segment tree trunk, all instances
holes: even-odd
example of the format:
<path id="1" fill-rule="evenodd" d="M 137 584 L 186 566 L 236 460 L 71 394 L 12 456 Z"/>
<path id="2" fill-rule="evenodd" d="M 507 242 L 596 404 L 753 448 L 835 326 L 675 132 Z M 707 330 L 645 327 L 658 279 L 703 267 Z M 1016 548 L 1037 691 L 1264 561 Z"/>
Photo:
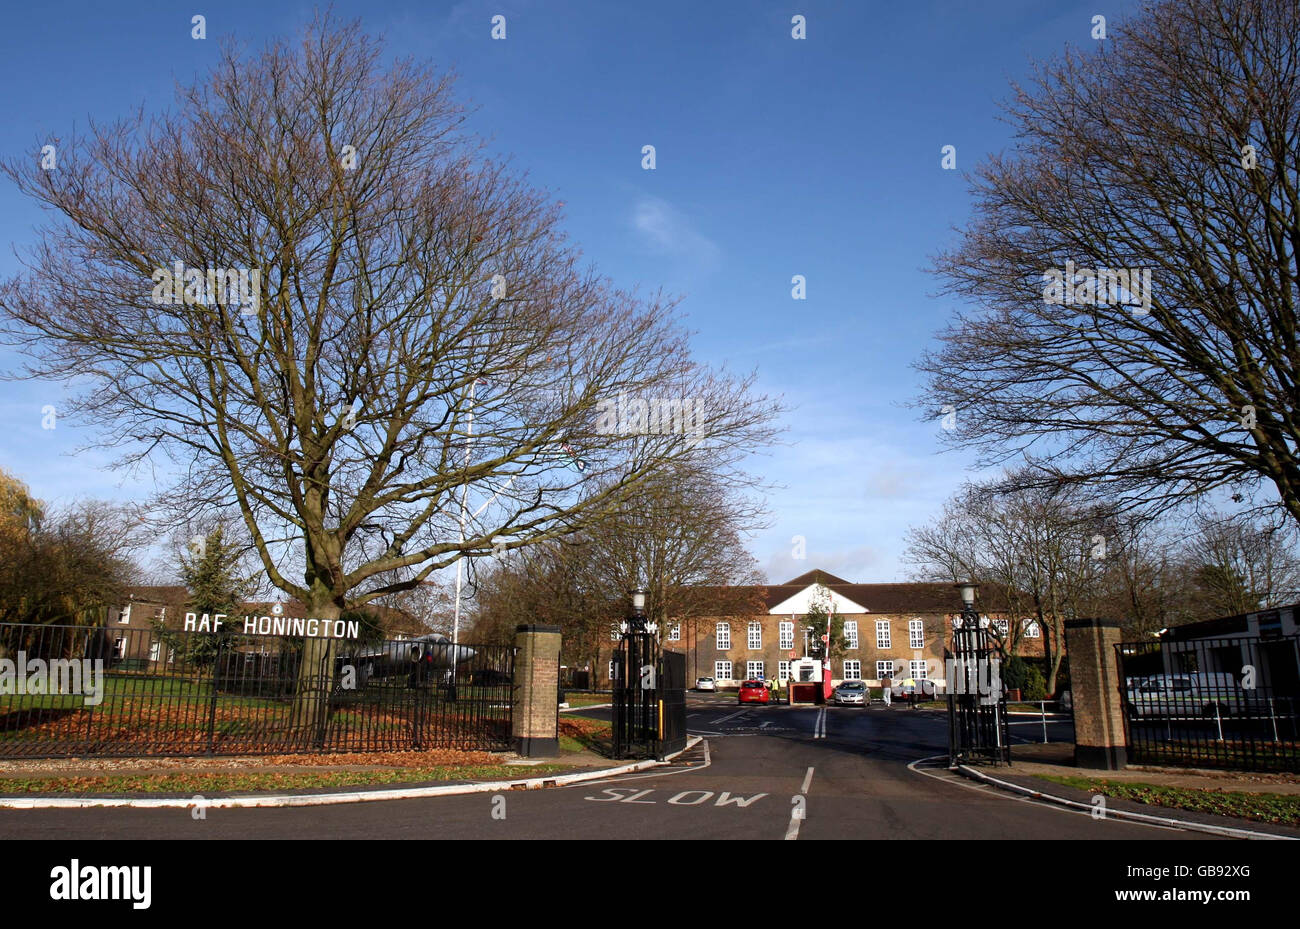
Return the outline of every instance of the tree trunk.
<path id="1" fill-rule="evenodd" d="M 330 701 L 335 679 L 335 659 L 338 653 L 338 639 L 321 637 L 305 639 L 299 668 L 291 717 L 294 740 L 316 748 L 324 747 L 328 732 Z M 308 615 L 312 618 L 336 620 L 342 611 L 333 600 L 308 606 Z"/>

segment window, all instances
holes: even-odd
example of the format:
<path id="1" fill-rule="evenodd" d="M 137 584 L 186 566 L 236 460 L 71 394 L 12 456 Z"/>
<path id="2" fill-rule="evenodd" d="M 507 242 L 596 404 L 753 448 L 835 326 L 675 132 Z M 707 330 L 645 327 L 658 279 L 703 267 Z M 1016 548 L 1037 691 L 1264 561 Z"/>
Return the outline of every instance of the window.
<path id="1" fill-rule="evenodd" d="M 729 661 L 721 660 L 715 662 L 715 679 L 719 681 L 728 680 L 732 680 L 732 663 Z"/>
<path id="2" fill-rule="evenodd" d="M 167 655 L 166 663 L 170 664 L 174 664 L 174 661 L 176 653 L 175 649 L 169 649 Z"/>
<path id="3" fill-rule="evenodd" d="M 779 646 L 781 650 L 792 650 L 794 647 L 794 625 L 793 621 L 783 621 L 779 623 Z"/>
<path id="4" fill-rule="evenodd" d="M 162 621 L 165 620 L 166 608 L 165 606 L 160 606 L 154 610 L 153 618 L 158 621 Z"/>
<path id="5" fill-rule="evenodd" d="M 888 620 L 878 620 L 876 623 L 877 648 L 886 649 L 891 647 L 891 642 L 890 625 Z"/>
<path id="6" fill-rule="evenodd" d="M 876 662 L 876 673 L 877 679 L 883 679 L 888 678 L 892 679 L 893 673 L 893 664 L 892 660 L 882 660 Z"/>
<path id="7" fill-rule="evenodd" d="M 1031 620 L 1027 620 L 1024 624 L 1024 636 L 1027 638 L 1037 638 L 1041 637 L 1041 632 L 1038 622 Z"/>
<path id="8" fill-rule="evenodd" d="M 915 619 L 909 621 L 909 647 L 913 649 L 919 649 L 924 647 L 924 625 L 922 620 Z"/>
<path id="9" fill-rule="evenodd" d="M 843 680 L 861 680 L 861 665 L 860 660 L 845 660 L 843 663 Z"/>
<path id="10" fill-rule="evenodd" d="M 130 620 L 131 607 L 129 603 L 128 605 L 119 611 L 118 620 L 119 624 L 128 624 Z"/>
<path id="11" fill-rule="evenodd" d="M 1003 617 L 999 619 L 993 619 L 992 622 L 993 627 L 999 635 L 1006 636 L 1009 631 L 1009 621 Z"/>
<path id="12" fill-rule="evenodd" d="M 857 621 L 845 621 L 843 627 L 844 635 L 848 641 L 847 648 L 855 650 L 859 648 L 858 633 L 858 626 Z"/>
<path id="13" fill-rule="evenodd" d="M 729 650 L 731 646 L 729 622 L 719 622 L 716 626 L 716 650 Z"/>
<path id="14" fill-rule="evenodd" d="M 760 621 L 752 621 L 748 624 L 747 647 L 751 650 L 762 649 L 762 627 Z"/>
<path id="15" fill-rule="evenodd" d="M 778 663 L 778 680 L 782 682 L 788 681 L 790 678 L 790 661 L 786 660 L 780 660 Z"/>
<path id="16" fill-rule="evenodd" d="M 681 627 L 678 622 L 670 627 L 668 639 L 670 641 L 680 641 L 681 637 Z"/>
<path id="17" fill-rule="evenodd" d="M 610 637 L 611 641 L 618 641 L 621 635 L 619 625 L 617 624 L 610 624 Z"/>
<path id="18" fill-rule="evenodd" d="M 127 641 L 125 637 L 117 637 L 114 641 L 114 649 L 117 659 L 125 658 L 126 646 Z"/>
<path id="19" fill-rule="evenodd" d="M 616 662 L 610 659 L 609 664 L 608 676 L 611 681 L 616 681 Z"/>
<path id="20" fill-rule="evenodd" d="M 925 680 L 927 677 L 927 669 L 925 660 L 914 660 L 910 662 L 910 676 L 917 680 Z"/>
<path id="21" fill-rule="evenodd" d="M 746 665 L 746 671 L 747 679 L 756 680 L 764 680 L 764 661 L 759 661 L 748 661 Z"/>
<path id="22" fill-rule="evenodd" d="M 155 662 L 159 661 L 160 655 L 160 649 L 161 643 L 158 641 L 154 641 L 151 645 L 149 655 L 149 662 Z"/>

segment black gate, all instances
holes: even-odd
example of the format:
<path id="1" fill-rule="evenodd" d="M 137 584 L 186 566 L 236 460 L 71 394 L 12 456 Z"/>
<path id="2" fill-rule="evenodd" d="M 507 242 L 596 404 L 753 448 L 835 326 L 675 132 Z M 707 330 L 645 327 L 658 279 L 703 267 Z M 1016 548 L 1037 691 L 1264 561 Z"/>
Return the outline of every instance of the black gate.
<path id="1" fill-rule="evenodd" d="M 1010 764 L 1010 748 L 1004 689 L 1001 685 L 1000 656 L 986 619 L 980 619 L 970 609 L 961 617 L 954 618 L 953 646 L 947 657 L 947 693 L 949 724 L 949 765 L 976 763 Z"/>
<path id="2" fill-rule="evenodd" d="M 662 653 L 659 695 L 661 714 L 659 757 L 685 749 L 687 739 L 686 722 L 686 654 L 665 649 Z"/>
<path id="3" fill-rule="evenodd" d="M 685 700 L 686 655 L 662 649 L 657 636 L 650 632 L 629 631 L 622 636 L 613 659 L 613 727 L 614 757 L 620 759 L 662 757 L 686 747 Z"/>
<path id="4" fill-rule="evenodd" d="M 1116 646 L 1129 763 L 1224 768 L 1263 772 L 1300 772 L 1300 636 L 1280 637 L 1241 636 L 1217 638 L 1178 639 L 1175 631 L 1161 640 L 1121 643 Z"/>

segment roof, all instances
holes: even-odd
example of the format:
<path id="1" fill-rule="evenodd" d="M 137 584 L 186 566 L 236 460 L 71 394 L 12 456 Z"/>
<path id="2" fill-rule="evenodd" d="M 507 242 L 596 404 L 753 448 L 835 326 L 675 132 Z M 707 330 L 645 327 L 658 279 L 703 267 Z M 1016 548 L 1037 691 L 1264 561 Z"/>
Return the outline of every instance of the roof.
<path id="1" fill-rule="evenodd" d="M 1183 624 L 1168 629 L 1161 635 L 1161 639 L 1185 639 L 1218 637 L 1236 635 L 1250 632 L 1250 617 L 1282 611 L 1292 611 L 1293 616 L 1300 612 L 1300 603 L 1255 610 L 1248 613 Z"/>
<path id="2" fill-rule="evenodd" d="M 172 585 L 146 586 L 132 586 L 125 589 L 129 601 L 161 604 L 165 605 L 185 601 L 189 595 L 187 588 L 179 585 Z"/>
<path id="3" fill-rule="evenodd" d="M 852 583 L 820 569 L 815 569 L 777 586 L 798 586 L 801 590 L 811 584 L 820 583 L 826 586 L 835 585 L 848 585 Z"/>
<path id="4" fill-rule="evenodd" d="M 954 584 L 939 582 L 869 583 L 863 584 L 853 583 L 815 568 L 783 584 L 692 589 L 695 595 L 717 603 L 720 608 L 714 615 L 752 615 L 760 611 L 770 611 L 815 584 L 819 584 L 873 613 L 888 614 L 955 614 L 961 612 L 962 605 Z M 976 605 L 980 610 L 999 612 L 1007 610 L 1009 605 L 1005 592 L 991 585 L 984 585 Z"/>

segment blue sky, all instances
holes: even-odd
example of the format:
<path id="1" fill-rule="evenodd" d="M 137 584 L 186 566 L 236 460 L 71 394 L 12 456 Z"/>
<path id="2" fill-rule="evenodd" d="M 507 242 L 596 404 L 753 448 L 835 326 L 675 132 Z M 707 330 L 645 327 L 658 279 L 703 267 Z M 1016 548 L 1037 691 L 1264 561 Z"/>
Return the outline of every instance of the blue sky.
<path id="1" fill-rule="evenodd" d="M 337 2 L 334 12 L 386 37 L 392 55 L 411 54 L 457 71 L 459 97 L 478 108 L 470 125 L 565 206 L 567 230 L 592 262 L 621 285 L 676 293 L 699 359 L 741 371 L 758 368 L 760 390 L 786 398 L 787 444 L 753 460 L 751 470 L 782 486 L 769 497 L 774 526 L 753 539 L 751 550 L 773 583 L 818 566 L 858 582 L 904 579 L 903 532 L 931 518 L 970 471 L 971 455 L 940 451 L 940 428 L 904 406 L 921 388 L 912 364 L 956 308 L 925 270 L 933 253 L 953 243 L 971 205 L 964 175 L 985 156 L 1012 144 L 997 107 L 1032 60 L 1091 43 L 1092 16 L 1102 12 L 1113 25 L 1137 4 L 1031 0 L 979 3 L 784 2 L 418 2 Z M 272 36 L 296 32 L 312 16 L 312 5 L 206 1 L 198 4 L 42 3 L 7 8 L 0 40 L 0 151 L 8 157 L 91 119 L 108 120 L 136 106 L 171 107 L 174 85 L 191 81 L 216 61 L 218 38 L 231 33 L 255 48 Z M 0 382 L 0 466 L 23 478 L 38 497 L 57 502 L 83 496 L 143 500 L 153 489 L 152 475 L 111 472 L 101 453 L 75 451 L 90 433 L 66 423 L 42 430 L 42 406 L 58 406 L 61 387 Z M 30 244 L 39 214 L 6 183 L 0 189 L 0 277 L 14 273 L 13 248 Z M 192 14 L 206 15 L 208 39 L 190 38 Z M 941 147 L 957 148 L 957 171 L 941 169 Z M 791 277 L 806 277 L 807 300 L 791 299 Z M 657 169 L 641 169 L 641 147 L 655 145 Z M 807 39 L 790 37 L 794 14 L 806 17 Z M 506 17 L 506 40 L 489 36 L 496 13 Z M 794 536 L 806 539 L 806 559 L 793 558 Z"/>

